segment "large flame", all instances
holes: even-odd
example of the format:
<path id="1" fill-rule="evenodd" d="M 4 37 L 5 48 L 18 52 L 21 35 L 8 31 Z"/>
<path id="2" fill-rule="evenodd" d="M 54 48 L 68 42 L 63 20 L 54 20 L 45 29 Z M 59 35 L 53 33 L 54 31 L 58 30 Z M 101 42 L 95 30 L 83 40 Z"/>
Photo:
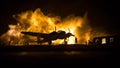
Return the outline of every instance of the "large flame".
<path id="1" fill-rule="evenodd" d="M 8 37 L 9 35 L 9 41 L 17 42 L 19 41 L 20 42 L 16 44 L 23 44 L 23 40 L 26 41 L 26 40 L 30 42 L 32 40 L 36 41 L 36 39 L 34 37 L 30 36 L 25 36 L 19 32 L 22 32 L 20 31 L 35 32 L 45 33 L 49 33 L 53 31 L 54 31 L 55 25 L 57 29 L 58 32 L 58 30 L 62 30 L 66 32 L 67 34 L 70 30 L 70 34 L 71 33 L 75 35 L 75 37 L 69 37 L 68 42 L 68 44 L 74 44 L 75 42 L 75 38 L 77 38 L 77 43 L 79 44 L 83 44 L 90 39 L 90 36 L 91 28 L 88 24 L 87 16 L 87 12 L 83 17 L 79 16 L 76 16 L 72 15 L 65 17 L 67 18 L 61 19 L 61 17 L 59 16 L 50 16 L 44 15 L 44 14 L 39 7 L 38 9 L 37 9 L 34 11 L 32 11 L 32 10 L 20 13 L 21 14 L 13 15 L 13 16 L 17 21 L 17 25 L 9 25 L 10 30 L 8 30 L 7 35 Z M 51 41 L 55 44 L 62 44 L 63 42 L 63 40 L 58 40 L 54 41 Z M 15 37 L 18 41 L 17 41 L 11 38 L 11 37 Z"/>

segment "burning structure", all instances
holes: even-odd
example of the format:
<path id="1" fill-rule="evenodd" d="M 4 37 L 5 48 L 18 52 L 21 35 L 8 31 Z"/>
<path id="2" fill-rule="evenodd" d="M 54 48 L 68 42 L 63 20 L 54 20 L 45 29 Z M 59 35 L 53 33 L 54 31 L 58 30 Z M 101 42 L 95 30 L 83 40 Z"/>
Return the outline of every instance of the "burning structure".
<path id="1" fill-rule="evenodd" d="M 77 40 L 77 43 L 80 44 L 86 44 L 84 43 L 91 39 L 91 31 L 92 29 L 87 18 L 87 13 L 85 13 L 83 17 L 79 16 L 75 16 L 73 15 L 67 17 L 63 19 L 62 20 L 60 16 L 52 16 L 44 15 L 44 13 L 40 10 L 42 9 L 38 8 L 34 11 L 28 11 L 20 13 L 21 14 L 13 15 L 13 17 L 17 22 L 17 24 L 15 25 L 9 25 L 9 27 L 10 29 L 4 34 L 0 37 L 3 42 L 4 43 L 12 45 L 19 45 L 28 43 L 31 44 L 39 39 L 35 38 L 37 37 L 27 35 L 25 34 L 20 33 L 23 32 L 30 32 L 47 33 L 45 34 L 51 33 L 54 29 L 55 26 L 57 26 L 57 30 L 61 30 L 67 32 L 65 33 L 69 33 L 69 30 L 67 29 L 70 29 L 70 33 L 74 35 L 75 35 L 75 37 L 74 37 L 70 36 L 68 40 L 67 38 L 67 44 L 75 44 L 75 38 L 76 36 Z M 63 44 L 64 40 L 65 39 L 61 40 L 57 39 L 53 41 L 50 41 L 54 44 Z"/>

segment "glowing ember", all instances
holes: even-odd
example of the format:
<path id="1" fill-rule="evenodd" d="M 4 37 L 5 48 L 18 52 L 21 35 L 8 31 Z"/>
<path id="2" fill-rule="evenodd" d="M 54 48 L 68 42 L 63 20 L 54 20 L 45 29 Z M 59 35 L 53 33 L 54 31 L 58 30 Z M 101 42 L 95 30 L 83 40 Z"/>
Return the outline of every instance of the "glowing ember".
<path id="1" fill-rule="evenodd" d="M 10 37 L 14 36 L 16 39 L 14 40 L 11 39 L 8 41 L 12 42 L 19 42 L 17 43 L 12 43 L 15 44 L 22 44 L 26 43 L 26 42 L 30 44 L 31 43 L 34 41 L 36 41 L 36 38 L 34 37 L 21 34 L 20 33 L 21 31 L 32 32 L 46 33 L 50 33 L 50 32 L 54 31 L 55 27 L 55 25 L 57 30 L 55 31 L 61 30 L 65 31 L 67 33 L 69 32 L 73 34 L 74 35 L 76 36 L 74 37 L 72 36 L 67 39 L 69 45 L 70 44 L 75 44 L 75 40 L 77 37 L 77 43 L 79 44 L 83 44 L 90 39 L 90 36 L 91 28 L 88 24 L 87 18 L 87 14 L 84 15 L 84 17 L 76 16 L 69 16 L 62 20 L 61 19 L 59 16 L 51 17 L 48 16 L 43 14 L 43 13 L 40 9 L 39 7 L 38 9 L 37 9 L 34 11 L 29 11 L 23 12 L 17 15 L 13 15 L 13 16 L 17 21 L 18 24 L 16 25 L 9 25 L 10 30 L 8 30 L 8 32 L 6 36 Z M 63 40 L 56 40 L 51 42 L 53 42 L 53 44 L 62 44 L 63 42 Z M 17 39 L 17 41 L 15 40 Z"/>

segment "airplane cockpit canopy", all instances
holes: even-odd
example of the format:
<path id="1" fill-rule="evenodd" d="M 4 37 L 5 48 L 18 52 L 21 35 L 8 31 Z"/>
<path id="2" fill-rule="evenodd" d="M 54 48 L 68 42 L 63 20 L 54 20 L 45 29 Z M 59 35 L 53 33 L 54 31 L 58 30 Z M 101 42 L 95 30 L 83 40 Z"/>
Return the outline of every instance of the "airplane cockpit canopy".
<path id="1" fill-rule="evenodd" d="M 58 33 L 64 33 L 65 35 L 65 31 L 59 30 Z"/>

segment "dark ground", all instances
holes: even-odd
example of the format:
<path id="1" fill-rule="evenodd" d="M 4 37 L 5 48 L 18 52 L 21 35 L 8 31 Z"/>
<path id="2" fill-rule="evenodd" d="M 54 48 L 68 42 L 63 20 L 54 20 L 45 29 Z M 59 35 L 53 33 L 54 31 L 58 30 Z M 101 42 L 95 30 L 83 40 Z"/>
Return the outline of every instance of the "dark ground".
<path id="1" fill-rule="evenodd" d="M 38 46 L 40 45 L 35 45 L 31 46 L 32 45 L 28 46 L 1 46 L 0 49 L 0 66 L 15 66 L 20 67 L 18 66 L 25 67 L 23 66 L 27 67 L 36 66 L 40 67 L 45 66 L 43 67 L 56 66 L 57 64 L 57 67 L 64 65 L 71 66 L 71 65 L 75 67 L 75 66 L 80 67 L 82 66 L 83 67 L 91 66 L 104 67 L 104 66 L 109 67 L 113 66 L 114 67 L 118 67 L 120 63 L 119 58 L 119 48 L 108 47 L 102 46 L 93 46 L 77 45 L 68 45 L 52 46 L 44 45 Z"/>

